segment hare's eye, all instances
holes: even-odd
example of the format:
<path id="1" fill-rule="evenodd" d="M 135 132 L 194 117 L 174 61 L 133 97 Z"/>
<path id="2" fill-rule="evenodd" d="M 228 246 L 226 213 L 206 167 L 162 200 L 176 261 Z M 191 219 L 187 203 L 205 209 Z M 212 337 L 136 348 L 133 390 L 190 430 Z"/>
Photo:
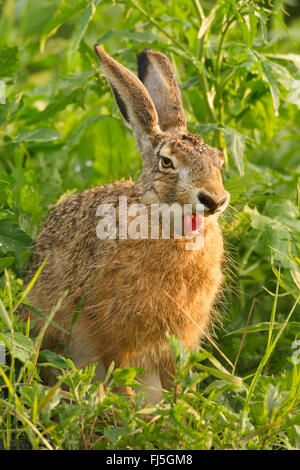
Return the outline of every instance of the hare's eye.
<path id="1" fill-rule="evenodd" d="M 163 167 L 166 168 L 174 168 L 173 164 L 171 160 L 172 159 L 170 159 L 166 157 L 161 157 L 161 162 Z"/>

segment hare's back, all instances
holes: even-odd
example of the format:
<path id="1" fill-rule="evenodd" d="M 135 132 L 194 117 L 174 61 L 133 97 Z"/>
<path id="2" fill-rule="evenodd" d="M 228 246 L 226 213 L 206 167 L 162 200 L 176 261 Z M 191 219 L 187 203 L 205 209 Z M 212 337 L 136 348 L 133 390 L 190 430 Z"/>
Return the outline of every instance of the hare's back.
<path id="1" fill-rule="evenodd" d="M 49 279 L 49 275 L 52 273 L 57 282 L 69 272 L 75 279 L 76 272 L 86 265 L 90 266 L 101 251 L 101 241 L 97 237 L 96 228 L 99 221 L 97 210 L 101 204 L 111 204 L 116 207 L 120 196 L 134 197 L 133 190 L 133 182 L 127 181 L 120 181 L 113 184 L 95 187 L 76 194 L 56 206 L 45 221 L 36 239 L 28 266 L 27 275 L 28 280 L 33 276 L 44 260 L 48 257 L 46 264 L 41 273 L 40 279 Z"/>

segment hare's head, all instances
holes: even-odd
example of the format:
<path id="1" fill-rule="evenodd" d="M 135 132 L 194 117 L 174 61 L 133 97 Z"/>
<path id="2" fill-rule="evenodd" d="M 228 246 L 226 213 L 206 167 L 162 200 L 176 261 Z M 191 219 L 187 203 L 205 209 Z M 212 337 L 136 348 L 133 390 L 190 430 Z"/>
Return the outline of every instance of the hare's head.
<path id="1" fill-rule="evenodd" d="M 200 203 L 204 205 L 206 215 L 221 213 L 227 207 L 229 200 L 229 193 L 223 188 L 221 173 L 223 161 L 222 153 L 216 149 L 204 144 L 199 136 L 188 132 L 180 93 L 173 70 L 169 61 L 163 53 L 146 49 L 137 56 L 139 78 L 108 55 L 104 50 L 102 46 L 96 45 L 95 49 L 101 63 L 103 71 L 112 89 L 118 105 L 127 125 L 131 128 L 135 136 L 138 147 L 143 160 L 144 170 L 140 179 L 144 189 L 144 200 L 148 203 L 174 203 L 195 205 Z"/>

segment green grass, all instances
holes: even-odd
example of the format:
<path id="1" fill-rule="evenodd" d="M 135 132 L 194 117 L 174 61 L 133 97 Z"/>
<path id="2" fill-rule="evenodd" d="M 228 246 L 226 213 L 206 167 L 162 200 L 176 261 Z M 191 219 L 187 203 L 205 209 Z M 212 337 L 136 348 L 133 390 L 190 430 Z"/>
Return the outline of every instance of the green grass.
<path id="1" fill-rule="evenodd" d="M 300 449 L 300 350 L 299 341 L 300 255 L 300 210 L 299 112 L 300 94 L 299 17 L 295 8 L 289 17 L 284 10 L 289 4 L 240 0 L 199 1 L 121 0 L 117 2 L 81 0 L 7 0 L 0 4 L 0 336 L 7 352 L 6 363 L 0 365 L 0 448 L 97 449 Z M 104 383 L 93 382 L 94 366 L 76 370 L 71 359 L 43 349 L 42 337 L 50 322 L 55 325 L 55 314 L 61 299 L 53 306 L 38 337 L 31 335 L 33 321 L 24 323 L 16 313 L 37 277 L 26 287 L 22 280 L 34 238 L 54 203 L 74 192 L 121 178 L 138 178 L 141 165 L 132 134 L 124 125 L 106 82 L 100 72 L 93 46 L 95 42 L 104 44 L 107 51 L 132 70 L 136 70 L 136 54 L 147 46 L 167 53 L 175 69 L 181 88 L 189 129 L 201 134 L 208 143 L 221 149 L 225 155 L 224 183 L 231 194 L 231 206 L 222 220 L 227 252 L 225 289 L 219 307 L 223 326 L 217 324 L 212 342 L 205 341 L 196 353 L 188 353 L 175 338 L 169 338 L 176 362 L 175 390 L 164 394 L 164 401 L 149 410 L 135 380 L 140 371 L 132 368 L 109 370 Z M 41 380 L 43 369 L 50 364 L 58 369 L 59 379 L 54 388 L 46 387 Z M 112 392 L 115 385 L 131 384 L 135 390 L 135 402 Z"/>

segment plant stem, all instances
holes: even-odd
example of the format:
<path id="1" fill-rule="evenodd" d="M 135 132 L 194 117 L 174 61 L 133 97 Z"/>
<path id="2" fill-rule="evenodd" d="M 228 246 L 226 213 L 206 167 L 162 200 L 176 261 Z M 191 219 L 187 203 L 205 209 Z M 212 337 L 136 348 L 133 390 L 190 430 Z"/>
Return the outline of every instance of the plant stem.
<path id="1" fill-rule="evenodd" d="M 193 2 L 195 6 L 195 8 L 202 23 L 204 21 L 206 17 L 205 16 L 204 12 L 200 3 L 199 0 L 193 0 Z"/>

